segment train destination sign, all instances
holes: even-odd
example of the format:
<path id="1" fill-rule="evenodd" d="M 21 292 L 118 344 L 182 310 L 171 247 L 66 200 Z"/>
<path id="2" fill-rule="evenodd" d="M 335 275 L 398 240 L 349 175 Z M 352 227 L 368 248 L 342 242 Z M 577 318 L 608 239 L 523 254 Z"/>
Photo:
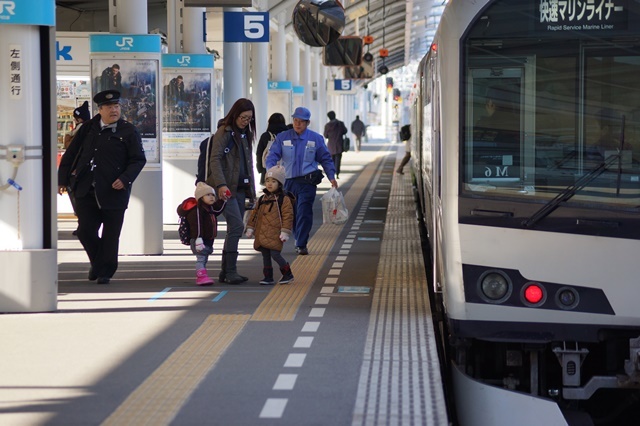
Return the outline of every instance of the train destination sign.
<path id="1" fill-rule="evenodd" d="M 570 31 L 599 31 L 626 30 L 628 26 L 628 19 L 627 0 L 594 0 L 590 1 L 572 0 L 539 0 L 538 8 L 539 14 L 538 30 L 555 32 Z"/>

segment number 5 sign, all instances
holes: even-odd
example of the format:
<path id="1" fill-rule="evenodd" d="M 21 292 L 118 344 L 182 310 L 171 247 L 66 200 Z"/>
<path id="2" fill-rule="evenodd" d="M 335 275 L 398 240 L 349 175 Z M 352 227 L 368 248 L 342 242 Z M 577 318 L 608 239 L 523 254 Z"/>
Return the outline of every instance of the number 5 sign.
<path id="1" fill-rule="evenodd" d="M 224 25 L 224 42 L 269 42 L 269 16 L 268 12 L 224 12 L 223 27 Z"/>

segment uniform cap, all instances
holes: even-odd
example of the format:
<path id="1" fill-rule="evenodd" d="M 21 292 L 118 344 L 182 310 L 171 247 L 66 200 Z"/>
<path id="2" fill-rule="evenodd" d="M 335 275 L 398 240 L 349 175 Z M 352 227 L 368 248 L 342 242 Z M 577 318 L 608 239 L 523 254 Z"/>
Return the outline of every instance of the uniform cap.
<path id="1" fill-rule="evenodd" d="M 100 92 L 94 96 L 93 101 L 99 106 L 106 104 L 119 103 L 121 95 L 119 91 L 115 90 L 107 90 Z"/>
<path id="2" fill-rule="evenodd" d="M 309 110 L 307 108 L 303 107 L 297 107 L 292 115 L 293 118 L 296 118 L 308 121 L 309 119 L 310 121 L 311 114 Z"/>

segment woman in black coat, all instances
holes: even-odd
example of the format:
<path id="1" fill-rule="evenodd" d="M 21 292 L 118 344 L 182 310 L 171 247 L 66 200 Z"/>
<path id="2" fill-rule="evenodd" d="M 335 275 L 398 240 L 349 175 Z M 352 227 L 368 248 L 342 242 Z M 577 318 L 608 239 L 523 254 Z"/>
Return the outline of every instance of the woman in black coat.
<path id="1" fill-rule="evenodd" d="M 279 133 L 287 129 L 285 118 L 282 113 L 274 113 L 269 118 L 267 131 L 262 134 L 257 145 L 256 158 L 256 164 L 258 172 L 261 173 L 260 184 L 264 185 L 266 170 L 265 165 L 263 161 L 264 153 L 270 141 L 275 140 L 275 136 Z"/>

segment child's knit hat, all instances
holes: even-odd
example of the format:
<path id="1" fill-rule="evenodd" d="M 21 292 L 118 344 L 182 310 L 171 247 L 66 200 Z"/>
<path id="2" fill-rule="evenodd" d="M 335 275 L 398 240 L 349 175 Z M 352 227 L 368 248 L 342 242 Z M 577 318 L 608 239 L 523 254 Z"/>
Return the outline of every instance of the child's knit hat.
<path id="1" fill-rule="evenodd" d="M 210 194 L 214 194 L 215 196 L 215 193 L 212 187 L 208 185 L 204 182 L 198 182 L 196 186 L 195 193 L 194 197 L 195 196 L 196 200 L 198 200 L 205 195 Z"/>
<path id="2" fill-rule="evenodd" d="M 270 177 L 275 179 L 283 185 L 284 185 L 285 179 L 285 167 L 280 165 L 276 165 L 267 170 L 267 172 L 265 176 L 265 179 Z"/>
<path id="3" fill-rule="evenodd" d="M 74 117 L 80 118 L 84 121 L 89 121 L 91 118 L 88 101 L 85 101 L 82 105 L 76 108 L 73 113 Z"/>

